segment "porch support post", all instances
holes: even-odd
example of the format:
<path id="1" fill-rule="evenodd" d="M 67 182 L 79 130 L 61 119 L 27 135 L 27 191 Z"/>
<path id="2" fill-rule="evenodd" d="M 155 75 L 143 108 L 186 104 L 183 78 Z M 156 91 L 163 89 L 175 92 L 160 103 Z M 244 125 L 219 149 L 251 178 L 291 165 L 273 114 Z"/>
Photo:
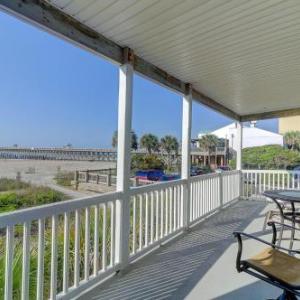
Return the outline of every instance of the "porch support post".
<path id="1" fill-rule="evenodd" d="M 186 93 L 183 97 L 182 122 L 182 151 L 181 179 L 186 179 L 187 183 L 184 187 L 182 198 L 183 204 L 183 225 L 186 230 L 189 226 L 190 218 L 190 180 L 189 182 L 190 174 L 190 170 L 191 152 L 190 148 L 191 140 L 191 131 L 192 109 L 192 89 L 190 85 L 187 85 Z"/>
<path id="2" fill-rule="evenodd" d="M 243 188 L 242 179 L 242 147 L 243 131 L 243 127 L 241 122 L 237 122 L 237 148 L 236 165 L 236 169 L 240 172 L 239 189 L 239 197 L 243 196 L 242 195 L 242 186 Z"/>
<path id="3" fill-rule="evenodd" d="M 128 264 L 129 252 L 129 242 L 130 220 L 130 207 L 129 203 L 130 199 L 129 193 L 130 187 L 130 176 L 131 154 L 131 134 L 132 112 L 132 98 L 133 76 L 133 68 L 131 63 L 126 58 L 128 58 L 128 52 L 125 52 L 125 63 L 119 67 L 119 93 L 118 116 L 118 131 L 117 164 L 117 180 L 116 187 L 117 191 L 122 193 L 121 199 L 117 200 L 116 207 L 116 257 L 116 263 L 120 263 L 122 269 Z"/>

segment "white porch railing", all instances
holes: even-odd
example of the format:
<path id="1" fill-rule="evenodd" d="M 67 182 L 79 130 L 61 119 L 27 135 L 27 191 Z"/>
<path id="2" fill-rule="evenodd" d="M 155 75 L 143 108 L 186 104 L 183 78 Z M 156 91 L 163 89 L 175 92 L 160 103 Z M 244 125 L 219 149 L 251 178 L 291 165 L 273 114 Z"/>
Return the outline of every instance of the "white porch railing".
<path id="1" fill-rule="evenodd" d="M 1 252 L 0 265 L 3 284 L 0 288 L 0 294 L 4 295 L 4 299 L 12 299 L 21 295 L 23 299 L 69 299 L 118 270 L 121 263 L 116 263 L 117 245 L 120 245 L 117 234 L 118 228 L 116 204 L 118 199 L 122 199 L 122 192 L 116 192 L 98 196 L 66 201 L 17 211 L 0 215 L 0 244 Z M 134 188 L 130 189 L 130 219 L 124 221 L 130 223 L 129 246 L 129 261 L 133 261 L 164 241 L 184 231 L 184 205 L 190 200 L 190 214 L 189 224 L 192 225 L 229 202 L 239 197 L 240 171 L 232 171 L 219 174 L 203 175 L 185 179 Z M 185 200 L 183 190 L 190 186 L 190 198 Z"/>
<path id="2" fill-rule="evenodd" d="M 240 171 L 230 171 L 217 174 L 208 174 L 210 175 L 192 177 L 190 180 L 191 181 L 190 186 L 190 223 L 196 222 L 200 219 L 233 200 L 239 198 L 240 182 Z"/>
<path id="3" fill-rule="evenodd" d="M 242 170 L 242 181 L 243 185 L 242 192 L 242 196 L 246 198 L 252 197 L 253 198 L 261 198 L 262 194 L 265 190 L 284 189 L 300 189 L 300 171 L 275 170 Z"/>

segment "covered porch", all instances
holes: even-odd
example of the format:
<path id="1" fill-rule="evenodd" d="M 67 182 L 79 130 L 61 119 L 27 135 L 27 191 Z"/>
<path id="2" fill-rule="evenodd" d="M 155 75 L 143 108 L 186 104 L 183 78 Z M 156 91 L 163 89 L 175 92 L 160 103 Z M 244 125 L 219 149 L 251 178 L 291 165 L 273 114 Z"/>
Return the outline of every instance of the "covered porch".
<path id="1" fill-rule="evenodd" d="M 237 299 L 243 299 L 247 300 L 276 298 L 280 294 L 280 290 L 272 287 L 245 274 L 238 274 L 235 267 L 237 251 L 237 246 L 232 234 L 233 231 L 245 231 L 270 241 L 271 237 L 270 231 L 263 230 L 265 214 L 273 206 L 263 201 L 239 201 L 219 211 L 192 228 L 187 234 L 167 244 L 161 246 L 150 255 L 138 262 L 134 263 L 127 270 L 78 298 L 81 299 L 108 299 L 186 299 L 190 300 L 203 299 L 218 299 L 222 300 Z M 246 255 L 257 252 L 260 245 L 252 241 L 246 241 Z"/>
<path id="2" fill-rule="evenodd" d="M 300 188 L 299 177 L 295 172 L 277 171 L 242 170 L 242 122 L 300 114 L 298 96 L 300 92 L 298 81 L 300 74 L 296 68 L 300 57 L 298 33 L 299 3 L 274 1 L 225 1 L 221 4 L 211 1 L 88 1 L 0 0 L 0 8 L 9 13 L 115 63 L 119 69 L 118 146 L 116 192 L 17 211 L 0 215 L 0 225 L 5 241 L 3 254 L 5 258 L 3 295 L 5 300 L 15 297 L 14 264 L 17 252 L 22 261 L 20 289 L 21 299 L 184 299 L 254 299 L 277 296 L 279 291 L 234 270 L 236 246 L 232 236 L 233 230 L 244 230 L 268 238 L 262 228 L 264 214 L 269 207 L 260 194 L 267 188 Z M 182 95 L 182 112 L 181 179 L 149 186 L 130 188 L 130 146 L 132 115 L 132 95 L 134 72 Z M 204 104 L 236 121 L 238 130 L 236 171 L 190 177 L 192 101 Z M 248 251 L 256 250 L 256 244 L 249 242 Z M 287 35 L 288 23 L 294 32 Z M 50 250 L 50 257 L 45 257 L 46 249 Z M 33 263 L 37 268 L 30 274 Z"/>

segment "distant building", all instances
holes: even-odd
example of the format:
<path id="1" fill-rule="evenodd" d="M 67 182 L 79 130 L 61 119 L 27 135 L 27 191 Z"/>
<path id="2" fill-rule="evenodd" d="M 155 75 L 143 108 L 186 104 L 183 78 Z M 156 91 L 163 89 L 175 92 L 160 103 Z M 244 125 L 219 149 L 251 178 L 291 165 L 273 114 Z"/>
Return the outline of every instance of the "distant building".
<path id="1" fill-rule="evenodd" d="M 218 166 L 228 165 L 229 151 L 228 145 L 228 141 L 224 140 L 220 141 L 220 145 L 218 145 L 215 148 L 211 149 L 210 154 L 208 151 L 199 148 L 199 139 L 193 139 L 192 142 L 191 156 L 192 164 L 196 164 L 205 165 L 203 166 L 211 165 L 211 167 L 215 168 Z"/>
<path id="2" fill-rule="evenodd" d="M 283 136 L 280 134 L 258 128 L 256 126 L 256 122 L 254 121 L 250 123 L 250 126 L 244 125 L 243 128 L 243 139 L 242 144 L 243 148 L 268 145 L 274 145 L 274 144 L 283 146 Z M 238 147 L 237 134 L 237 130 L 236 123 L 233 123 L 226 126 L 216 130 L 210 133 L 218 136 L 216 137 L 227 139 L 229 144 L 229 147 L 236 151 L 237 151 Z M 201 134 L 198 136 L 201 137 Z"/>
<path id="3" fill-rule="evenodd" d="M 279 133 L 284 135 L 286 132 L 291 131 L 300 131 L 300 116 L 293 116 L 289 117 L 279 118 Z"/>

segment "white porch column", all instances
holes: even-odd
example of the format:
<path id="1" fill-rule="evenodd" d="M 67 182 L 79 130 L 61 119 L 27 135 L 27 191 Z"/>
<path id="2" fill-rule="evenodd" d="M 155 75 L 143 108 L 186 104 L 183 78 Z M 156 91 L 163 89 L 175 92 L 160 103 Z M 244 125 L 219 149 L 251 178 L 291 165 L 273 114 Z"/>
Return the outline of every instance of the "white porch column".
<path id="1" fill-rule="evenodd" d="M 121 263 L 121 270 L 128 264 L 129 250 L 130 213 L 129 200 L 130 179 L 131 149 L 131 134 L 132 112 L 132 96 L 133 74 L 133 68 L 130 63 L 126 63 L 120 67 L 119 74 L 119 96 L 118 119 L 118 144 L 117 151 L 118 155 L 117 160 L 117 183 L 116 187 L 118 192 L 122 192 L 122 197 L 117 201 L 116 208 L 116 256 L 116 263 Z"/>
<path id="2" fill-rule="evenodd" d="M 182 156 L 181 161 L 182 159 L 181 170 L 181 178 L 188 180 L 187 185 L 184 186 L 183 195 L 183 225 L 186 229 L 189 227 L 190 215 L 190 185 L 189 181 L 190 175 L 190 165 L 191 157 L 190 153 L 191 135 L 192 108 L 192 97 L 191 86 L 189 86 L 186 95 L 183 96 L 182 122 L 182 148 L 181 152 Z"/>
<path id="3" fill-rule="evenodd" d="M 243 182 L 242 171 L 242 148 L 243 130 L 243 126 L 241 122 L 237 122 L 237 149 L 236 164 L 236 168 L 239 172 L 240 170 L 239 183 L 239 197 L 243 196 L 242 195 Z"/>

